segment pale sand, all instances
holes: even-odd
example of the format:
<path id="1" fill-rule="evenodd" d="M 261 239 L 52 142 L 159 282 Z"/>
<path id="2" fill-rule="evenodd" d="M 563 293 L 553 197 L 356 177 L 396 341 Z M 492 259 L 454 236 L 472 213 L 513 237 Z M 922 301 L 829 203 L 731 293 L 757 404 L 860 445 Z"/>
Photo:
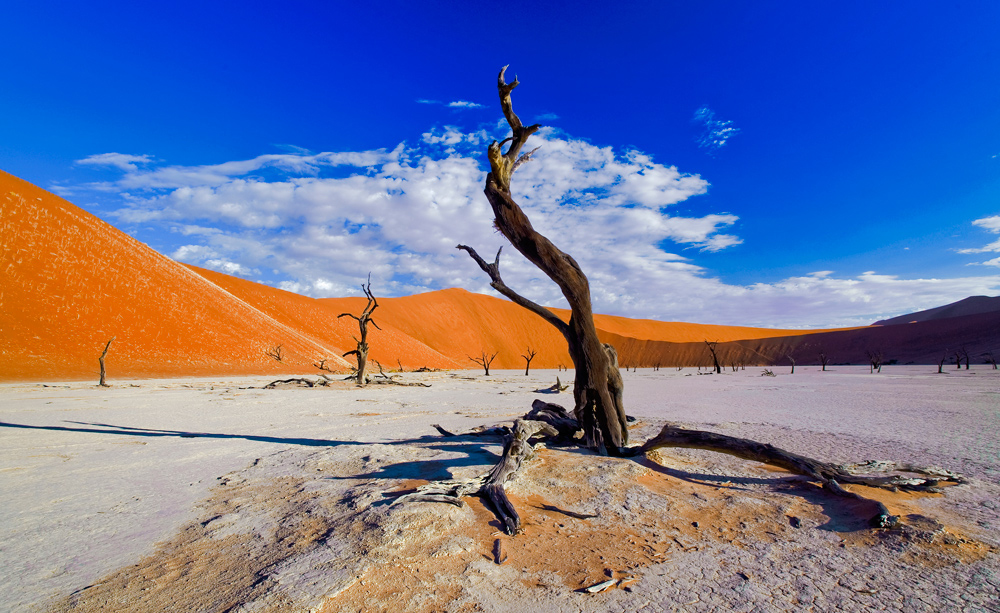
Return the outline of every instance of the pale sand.
<path id="1" fill-rule="evenodd" d="M 406 374 L 406 380 L 431 382 L 432 388 L 391 387 L 259 390 L 270 378 L 114 381 L 110 390 L 83 383 L 0 384 L 0 610 L 55 609 L 142 611 L 459 610 L 803 610 L 1000 610 L 1000 374 L 983 367 L 937 375 L 933 366 L 893 366 L 876 376 L 859 367 L 799 367 L 794 376 L 760 377 L 761 369 L 699 377 L 695 369 L 625 372 L 627 411 L 640 419 L 632 434 L 634 444 L 652 435 L 665 420 L 769 442 L 789 450 L 833 461 L 884 459 L 942 466 L 971 476 L 972 484 L 950 488 L 943 497 L 890 496 L 890 508 L 939 521 L 912 519 L 921 530 L 907 537 L 867 532 L 849 506 L 794 477 L 727 456 L 692 450 L 662 450 L 658 464 L 601 458 L 577 450 L 545 449 L 508 488 L 523 517 L 525 534 L 501 540 L 508 560 L 501 566 L 491 561 L 497 521 L 476 499 L 463 508 L 423 503 L 390 506 L 384 492 L 408 491 L 429 479 L 472 476 L 488 469 L 501 449 L 495 440 L 439 437 L 430 424 L 458 430 L 520 417 L 537 397 L 571 406 L 572 396 L 531 393 L 554 382 L 556 371 L 498 372 L 488 378 L 472 371 Z M 574 591 L 610 576 L 637 580 L 599 595 Z M 594 519 L 574 519 L 564 511 L 599 513 Z"/>

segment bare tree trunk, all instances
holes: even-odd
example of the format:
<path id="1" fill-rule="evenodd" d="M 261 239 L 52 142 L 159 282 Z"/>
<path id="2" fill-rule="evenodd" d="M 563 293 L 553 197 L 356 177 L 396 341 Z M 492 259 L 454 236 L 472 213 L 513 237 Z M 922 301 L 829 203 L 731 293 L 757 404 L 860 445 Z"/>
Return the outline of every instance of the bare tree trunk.
<path id="1" fill-rule="evenodd" d="M 530 362 L 535 356 L 537 352 L 530 347 L 528 347 L 525 354 L 520 355 L 526 360 L 526 365 L 525 376 L 529 376 Z"/>
<path id="2" fill-rule="evenodd" d="M 499 274 L 499 251 L 493 265 L 488 264 L 471 248 L 460 244 L 490 277 L 496 290 L 516 303 L 536 313 L 560 331 L 566 339 L 576 373 L 574 383 L 575 413 L 583 426 L 588 446 L 596 450 L 604 449 L 617 456 L 628 441 L 625 412 L 622 403 L 622 382 L 614 349 L 600 342 L 593 320 L 592 306 L 588 279 L 574 259 L 556 247 L 549 239 L 535 231 L 526 215 L 512 198 L 510 188 L 511 175 L 520 164 L 528 160 L 534 151 L 520 155 L 520 150 L 530 136 L 539 129 L 540 125 L 524 126 L 513 110 L 510 93 L 520 82 L 505 83 L 505 66 L 499 73 L 497 85 L 502 109 L 513 135 L 502 143 L 492 142 L 487 150 L 492 171 L 487 175 L 484 191 L 495 215 L 495 226 L 521 254 L 534 264 L 559 286 L 570 307 L 571 315 L 567 324 L 549 310 L 519 295 L 504 284 Z M 501 149 L 509 140 L 510 144 L 506 154 Z"/>
<path id="3" fill-rule="evenodd" d="M 349 313 L 338 314 L 338 319 L 342 317 L 350 317 L 359 322 L 360 338 L 354 337 L 357 344 L 357 349 L 343 353 L 343 357 L 354 354 L 357 358 L 357 371 L 355 375 L 357 385 L 362 386 L 366 385 L 365 372 L 369 348 L 367 341 L 369 323 L 379 330 L 380 328 L 371 317 L 372 312 L 379 306 L 371 290 L 371 282 L 369 272 L 367 287 L 364 283 L 360 286 L 368 300 L 367 304 L 360 317 Z"/>
<path id="4" fill-rule="evenodd" d="M 499 353 L 488 354 L 487 350 L 481 350 L 481 357 L 475 358 L 469 356 L 470 361 L 478 364 L 484 368 L 485 372 L 485 376 L 489 376 L 489 370 L 490 366 L 498 354 Z"/>
<path id="5" fill-rule="evenodd" d="M 796 363 L 794 357 L 790 354 L 786 356 L 789 360 L 791 364 L 791 370 L 790 374 L 794 374 L 795 367 Z"/>
<path id="6" fill-rule="evenodd" d="M 827 355 L 823 352 L 822 351 L 819 355 L 822 367 L 822 371 L 824 371 L 825 372 L 829 361 Z"/>
<path id="7" fill-rule="evenodd" d="M 706 340 L 705 342 L 711 354 L 713 362 L 713 366 L 717 374 L 721 374 L 722 370 L 717 356 L 716 347 L 718 345 L 718 341 L 710 342 Z"/>
<path id="8" fill-rule="evenodd" d="M 107 343 L 102 353 L 99 358 L 100 374 L 99 386 L 104 387 L 111 387 L 106 382 L 106 376 L 105 359 L 111 344 L 117 338 L 113 336 Z"/>

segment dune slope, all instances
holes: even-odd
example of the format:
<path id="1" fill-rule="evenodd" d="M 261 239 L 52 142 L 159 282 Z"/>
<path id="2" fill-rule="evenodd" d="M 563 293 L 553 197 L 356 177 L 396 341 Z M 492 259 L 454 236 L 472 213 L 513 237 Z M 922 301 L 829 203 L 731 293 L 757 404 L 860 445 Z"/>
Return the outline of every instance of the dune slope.
<path id="1" fill-rule="evenodd" d="M 278 321 L 198 275 L 61 198 L 0 171 L 0 379 L 9 380 L 98 378 L 98 358 L 108 339 L 115 337 L 107 358 L 109 377 L 163 376 L 187 374 L 292 372 L 303 369 L 304 358 L 293 358 L 282 364 L 265 355 L 268 348 L 281 343 L 289 354 L 304 356 L 341 353 Z"/>

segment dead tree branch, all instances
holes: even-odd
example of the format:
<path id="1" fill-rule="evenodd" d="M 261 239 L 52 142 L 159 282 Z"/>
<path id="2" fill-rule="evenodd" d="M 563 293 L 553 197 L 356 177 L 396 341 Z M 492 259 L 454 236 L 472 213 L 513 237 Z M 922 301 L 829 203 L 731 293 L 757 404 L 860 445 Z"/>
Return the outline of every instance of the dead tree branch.
<path id="1" fill-rule="evenodd" d="M 523 354 L 520 356 L 526 360 L 526 365 L 525 376 L 529 376 L 530 363 L 532 359 L 536 356 L 536 351 L 529 346 L 526 351 L 526 354 Z"/>
<path id="2" fill-rule="evenodd" d="M 363 283 L 361 287 L 367 299 L 367 304 L 360 316 L 349 313 L 341 313 L 337 318 L 348 317 L 355 319 L 358 323 L 360 332 L 360 339 L 354 337 L 357 344 L 356 349 L 344 353 L 343 357 L 354 354 L 357 358 L 357 367 L 354 377 L 358 385 L 362 386 L 366 384 L 365 370 L 368 357 L 369 347 L 367 340 L 369 323 L 378 330 L 382 330 L 371 317 L 374 310 L 379 306 L 371 290 L 371 275 L 369 272 L 367 286 Z"/>
<path id="3" fill-rule="evenodd" d="M 281 343 L 266 350 L 266 355 L 279 362 L 283 362 L 284 356 L 283 346 Z"/>
<path id="4" fill-rule="evenodd" d="M 924 491 L 937 492 L 942 482 L 965 483 L 965 477 L 939 468 L 924 468 L 889 462 L 870 462 L 848 465 L 835 465 L 792 453 L 771 445 L 710 432 L 684 429 L 668 423 L 658 435 L 634 451 L 635 456 L 664 447 L 679 447 L 711 450 L 780 467 L 800 475 L 815 479 L 827 490 L 839 495 L 864 500 L 869 500 L 857 494 L 844 490 L 841 484 L 855 484 L 891 490 Z M 870 520 L 873 527 L 893 527 L 900 519 L 896 516 L 892 516 L 881 502 L 873 501 L 879 511 Z M 896 474 L 886 475 L 893 471 L 914 474 L 920 477 Z"/>
<path id="5" fill-rule="evenodd" d="M 513 135 L 504 141 L 491 143 L 487 150 L 491 171 L 487 176 L 484 191 L 493 209 L 495 226 L 516 249 L 557 284 L 568 302 L 571 312 L 569 323 L 564 322 L 547 309 L 523 297 L 506 287 L 499 275 L 499 254 L 492 265 L 484 261 L 472 248 L 460 245 L 491 278 L 491 285 L 506 297 L 537 314 L 559 330 L 567 340 L 570 355 L 576 367 L 574 386 L 575 412 L 583 425 L 588 447 L 616 454 L 629 441 L 621 391 L 621 377 L 617 365 L 617 357 L 599 340 L 593 318 L 589 281 L 576 261 L 535 230 L 527 217 L 511 196 L 510 183 L 512 172 L 532 154 L 520 155 L 521 149 L 529 137 L 541 127 L 537 124 L 525 127 L 512 109 L 511 92 L 519 83 L 516 78 L 509 85 L 505 80 L 505 66 L 498 74 L 497 85 L 502 111 Z M 504 153 L 503 145 L 509 143 L 508 149 Z"/>
<path id="6" fill-rule="evenodd" d="M 481 356 L 476 358 L 469 356 L 470 360 L 478 364 L 485 369 L 485 376 L 489 376 L 489 370 L 490 366 L 498 354 L 496 352 L 491 355 L 484 349 L 481 352 Z"/>
<path id="7" fill-rule="evenodd" d="M 713 367 L 716 373 L 721 375 L 722 370 L 717 354 L 716 348 L 718 344 L 718 341 L 711 341 L 706 340 L 704 341 L 708 348 L 710 352 L 713 362 Z"/>
<path id="8" fill-rule="evenodd" d="M 112 343 L 116 338 L 115 335 L 108 340 L 102 353 L 99 358 L 100 372 L 99 387 L 111 387 L 106 382 L 106 375 L 105 360 L 110 347 Z"/>

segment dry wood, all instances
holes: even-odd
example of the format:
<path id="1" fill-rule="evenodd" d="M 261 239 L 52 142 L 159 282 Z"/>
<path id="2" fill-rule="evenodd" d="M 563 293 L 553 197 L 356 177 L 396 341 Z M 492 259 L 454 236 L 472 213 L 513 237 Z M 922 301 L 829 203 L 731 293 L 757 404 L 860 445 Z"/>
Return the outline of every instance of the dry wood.
<path id="1" fill-rule="evenodd" d="M 717 374 L 721 374 L 722 372 L 721 366 L 718 357 L 716 348 L 718 344 L 718 341 L 712 341 L 704 340 L 710 352 L 713 362 L 713 368 Z"/>
<path id="2" fill-rule="evenodd" d="M 281 343 L 268 349 L 265 353 L 270 357 L 275 360 L 279 362 L 283 362 L 284 355 L 283 346 Z"/>
<path id="3" fill-rule="evenodd" d="M 506 494 L 504 484 L 515 476 L 525 462 L 535 456 L 530 440 L 534 436 L 546 436 L 559 437 L 559 431 L 548 423 L 541 421 L 519 419 L 515 421 L 510 435 L 505 436 L 505 447 L 500 461 L 488 473 L 472 479 L 438 481 L 418 487 L 416 492 L 398 498 L 393 504 L 404 502 L 445 502 L 462 506 L 461 498 L 472 495 L 478 495 L 488 500 L 497 516 L 503 524 L 505 532 L 510 535 L 516 534 L 520 528 L 520 518 Z"/>
<path id="4" fill-rule="evenodd" d="M 469 356 L 470 360 L 484 368 L 485 372 L 485 376 L 489 376 L 489 370 L 490 366 L 497 356 L 498 352 L 490 354 L 484 349 L 479 357 L 473 357 Z"/>
<path id="5" fill-rule="evenodd" d="M 942 482 L 958 484 L 967 482 L 963 476 L 938 468 L 925 468 L 890 462 L 869 462 L 847 465 L 836 465 L 786 451 L 771 445 L 706 431 L 683 429 L 668 422 L 658 435 L 640 447 L 631 450 L 631 454 L 638 455 L 664 447 L 680 447 L 710 450 L 780 467 L 794 473 L 817 480 L 825 489 L 839 495 L 864 500 L 868 499 L 844 489 L 840 484 L 856 484 L 891 490 L 924 491 L 937 492 Z M 870 500 L 879 510 L 870 520 L 873 526 L 883 528 L 895 526 L 899 518 L 890 514 L 881 502 Z M 893 471 L 922 476 L 907 476 L 900 474 L 885 474 Z"/>
<path id="6" fill-rule="evenodd" d="M 99 358 L 100 372 L 99 386 L 104 387 L 111 387 L 106 382 L 106 373 L 105 362 L 106 356 L 112 343 L 116 339 L 115 335 L 108 340 L 102 353 Z"/>
<path id="7" fill-rule="evenodd" d="M 526 351 L 526 354 L 521 355 L 526 361 L 526 365 L 525 376 L 529 376 L 530 363 L 532 359 L 536 356 L 536 351 L 529 346 Z"/>
<path id="8" fill-rule="evenodd" d="M 357 344 L 356 349 L 344 353 L 343 357 L 350 355 L 357 355 L 357 368 L 353 376 L 359 386 L 364 386 L 367 382 L 365 371 L 369 349 L 367 340 L 369 323 L 377 329 L 382 330 L 371 317 L 372 312 L 379 306 L 371 290 L 371 274 L 369 273 L 367 287 L 364 283 L 360 286 L 368 300 L 365 308 L 359 317 L 350 313 L 341 313 L 337 318 L 350 317 L 356 320 L 359 324 L 360 338 L 353 337 Z"/>
<path id="9" fill-rule="evenodd" d="M 547 388 L 533 390 L 537 393 L 560 393 L 568 389 L 568 385 L 562 385 L 560 379 L 557 375 L 556 383 L 551 386 Z"/>
<path id="10" fill-rule="evenodd" d="M 535 230 L 527 217 L 512 197 L 510 189 L 511 175 L 518 166 L 528 160 L 534 151 L 520 156 L 520 151 L 529 137 L 539 129 L 540 125 L 524 126 L 512 108 L 511 92 L 519 83 L 517 79 L 508 84 L 505 80 L 506 65 L 498 75 L 497 87 L 502 110 L 513 135 L 502 142 L 491 142 L 487 151 L 492 171 L 487 175 L 484 191 L 494 213 L 496 227 L 516 249 L 557 284 L 570 305 L 571 315 L 568 322 L 564 322 L 549 310 L 519 295 L 504 284 L 499 271 L 499 250 L 493 264 L 486 263 L 471 247 L 460 245 L 490 277 L 492 287 L 513 301 L 537 314 L 559 330 L 566 338 L 576 371 L 574 385 L 575 411 L 584 428 L 587 444 L 590 448 L 616 454 L 629 442 L 624 410 L 621 401 L 621 377 L 615 360 L 598 338 L 593 319 L 589 281 L 576 261 Z M 510 147 L 503 153 L 503 146 L 508 143 Z"/>

